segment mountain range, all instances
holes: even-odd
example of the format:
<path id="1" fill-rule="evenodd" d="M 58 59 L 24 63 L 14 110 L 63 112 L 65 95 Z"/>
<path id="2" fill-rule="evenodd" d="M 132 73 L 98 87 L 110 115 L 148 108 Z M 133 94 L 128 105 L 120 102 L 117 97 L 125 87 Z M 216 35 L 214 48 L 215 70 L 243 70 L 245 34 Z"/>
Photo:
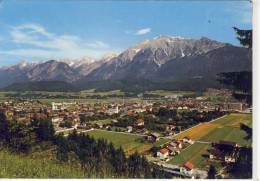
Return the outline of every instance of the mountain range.
<path id="1" fill-rule="evenodd" d="M 14 66 L 0 68 L 0 87 L 9 90 L 16 89 L 26 83 L 26 89 L 30 89 L 30 83 L 40 85 L 41 81 L 42 83 L 57 81 L 67 84 L 65 87 L 73 86 L 79 89 L 95 88 L 102 89 L 124 89 L 129 90 L 142 89 L 152 89 L 193 90 L 203 89 L 209 87 L 220 87 L 216 79 L 217 74 L 224 72 L 243 71 L 252 71 L 252 53 L 250 49 L 234 46 L 233 45 L 212 40 L 205 37 L 198 39 L 190 39 L 186 38 L 161 35 L 149 40 L 146 40 L 130 47 L 119 54 L 109 54 L 98 60 L 87 57 L 78 59 L 51 60 L 44 62 L 22 62 Z"/>

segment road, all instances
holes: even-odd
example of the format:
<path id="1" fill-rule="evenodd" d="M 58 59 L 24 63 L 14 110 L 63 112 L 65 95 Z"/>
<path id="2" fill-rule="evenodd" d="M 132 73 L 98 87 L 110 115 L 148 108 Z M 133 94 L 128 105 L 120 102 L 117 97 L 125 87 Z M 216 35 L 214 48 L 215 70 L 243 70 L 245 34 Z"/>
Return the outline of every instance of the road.
<path id="1" fill-rule="evenodd" d="M 184 175 L 180 173 L 181 172 L 176 171 L 176 167 L 177 168 L 180 166 L 164 163 L 166 162 L 160 162 L 159 166 L 160 165 L 164 166 L 163 167 L 163 171 L 164 170 L 167 172 L 175 174 Z M 195 169 L 194 168 L 193 174 L 195 177 L 202 178 L 207 178 L 207 172 L 203 170 Z M 206 124 L 204 123 L 200 123 L 196 125 L 177 134 L 173 136 L 169 137 L 163 137 L 166 138 L 171 139 L 177 136 L 178 135 L 183 133 L 189 131 L 189 130 L 201 125 L 202 124 Z M 223 118 L 228 115 L 225 115 L 216 119 L 214 119 L 206 123 L 211 123 L 218 120 Z M 196 143 L 210 144 L 212 142 L 202 141 L 197 141 L 195 140 Z M 182 150 L 183 151 L 191 146 L 190 144 L 189 146 Z M 155 163 L 157 164 L 159 163 Z"/>
<path id="2" fill-rule="evenodd" d="M 96 130 L 100 131 L 104 131 L 109 132 L 118 133 L 128 135 L 132 135 L 144 137 L 148 135 L 139 134 L 135 133 L 121 132 L 114 131 L 110 130 L 112 131 L 107 130 L 92 128 L 93 129 L 83 130 L 77 130 L 77 132 L 82 133 L 83 133 Z M 57 131 L 55 132 L 58 133 L 63 133 L 61 132 L 71 131 L 75 129 L 73 128 L 68 128 L 70 129 L 65 129 Z M 63 135 L 65 136 L 69 135 L 67 134 Z"/>
<path id="3" fill-rule="evenodd" d="M 180 168 L 179 166 L 165 163 L 158 162 L 160 163 L 154 163 L 156 164 L 163 167 L 163 170 L 170 173 L 183 176 L 187 177 L 192 178 L 193 175 L 195 178 L 206 179 L 208 175 L 207 172 L 207 171 L 197 169 L 193 169 L 193 171 L 192 175 L 186 175 L 180 172 Z"/>
<path id="4" fill-rule="evenodd" d="M 195 143 L 210 144 L 211 144 L 211 142 L 203 141 L 195 141 Z"/>
<path id="5" fill-rule="evenodd" d="M 119 132 L 110 130 L 111 131 L 107 130 L 99 129 L 94 129 L 96 130 L 110 132 L 117 133 L 129 135 L 133 135 L 140 136 L 144 137 L 148 135 L 146 135 L 135 133 L 123 132 Z"/>
<path id="6" fill-rule="evenodd" d="M 164 162 L 158 162 L 160 163 L 153 162 L 156 164 L 162 166 L 164 171 L 174 174 L 185 176 L 187 176 L 180 172 L 178 170 L 180 167 L 176 165 L 168 164 Z M 139 134 L 135 133 L 121 132 L 111 131 L 99 129 L 95 129 L 91 128 L 93 129 L 79 131 L 78 129 L 78 132 L 82 133 L 91 131 L 95 130 L 111 132 L 123 134 L 130 135 L 142 136 L 143 137 L 148 135 Z M 195 169 L 194 168 L 193 175 L 194 176 L 200 178 L 207 178 L 207 172 L 203 170 Z M 178 135 L 188 131 L 196 127 L 202 125 L 200 124 L 205 124 L 205 123 L 200 123 L 188 129 L 182 131 L 174 136 L 162 137 L 160 138 L 168 139 L 172 139 Z M 70 128 L 68 129 L 60 130 L 55 133 L 57 133 L 69 131 L 73 130 L 75 128 Z M 227 115 L 225 115 L 223 116 L 208 122 L 206 124 L 209 123 L 211 123 L 220 119 L 221 119 Z M 210 142 L 202 141 L 194 141 L 197 143 L 210 144 Z M 192 145 L 189 145 L 189 146 L 182 150 L 182 151 L 190 147 Z M 67 136 L 68 134 L 64 135 Z M 192 177 L 190 176 L 188 176 L 188 177 Z"/>
<path id="7" fill-rule="evenodd" d="M 55 132 L 56 133 L 60 133 L 68 131 L 71 131 L 75 129 L 74 127 L 72 128 L 62 129 Z"/>
<path id="8" fill-rule="evenodd" d="M 90 130 L 78 131 L 82 133 L 95 130 L 106 131 L 111 132 L 124 134 L 128 135 L 132 135 L 144 137 L 147 136 L 147 135 L 135 133 L 122 132 L 112 131 L 111 129 L 111 131 L 100 129 L 88 129 Z M 196 127 L 201 125 L 202 124 L 206 124 L 204 123 L 200 123 L 196 125 L 180 132 L 179 133 L 174 135 L 175 136 L 171 136 L 159 137 L 165 139 L 169 139 L 169 141 L 159 146 L 161 146 L 167 143 L 171 142 L 172 139 L 178 135 L 188 131 Z M 56 133 L 60 133 L 68 131 L 71 131 L 75 129 L 76 128 L 67 128 L 69 129 L 65 129 L 56 131 Z M 210 123 L 218 120 L 226 116 L 226 115 L 223 116 L 218 118 L 205 123 Z M 196 141 L 195 139 L 195 142 L 200 143 L 208 144 L 211 142 L 200 141 Z M 64 135 L 66 136 L 69 134 Z"/>

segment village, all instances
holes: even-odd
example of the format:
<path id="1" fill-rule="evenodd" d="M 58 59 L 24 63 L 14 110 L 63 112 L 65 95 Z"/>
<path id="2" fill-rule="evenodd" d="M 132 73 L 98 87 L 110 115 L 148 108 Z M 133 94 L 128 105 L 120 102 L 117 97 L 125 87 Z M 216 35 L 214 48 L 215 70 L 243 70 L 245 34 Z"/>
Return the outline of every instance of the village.
<path id="1" fill-rule="evenodd" d="M 150 149 L 144 150 L 142 154 L 146 155 L 149 160 L 175 176 L 193 178 L 207 178 L 207 172 L 201 168 L 196 168 L 192 162 L 188 161 L 183 163 L 182 165 L 176 164 L 173 160 L 194 145 L 203 144 L 209 148 L 202 153 L 205 160 L 213 161 L 224 164 L 234 163 L 238 157 L 239 149 L 246 149 L 235 142 L 222 140 L 214 141 L 202 141 L 183 133 L 188 132 L 198 126 L 207 124 L 213 120 L 221 118 L 229 113 L 250 113 L 251 111 L 245 103 L 237 102 L 215 102 L 206 100 L 202 97 L 165 96 L 159 99 L 149 98 L 144 99 L 140 102 L 127 103 L 123 102 L 89 104 L 80 102 L 52 102 L 49 104 L 44 104 L 37 100 L 9 100 L 5 101 L 0 104 L 0 109 L 4 112 L 8 119 L 26 123 L 28 120 L 39 119 L 50 119 L 57 134 L 62 134 L 66 135 L 74 130 L 84 133 L 85 132 L 103 131 L 122 134 L 139 136 L 141 139 L 140 144 L 150 144 Z M 178 137 L 181 133 L 185 136 Z"/>

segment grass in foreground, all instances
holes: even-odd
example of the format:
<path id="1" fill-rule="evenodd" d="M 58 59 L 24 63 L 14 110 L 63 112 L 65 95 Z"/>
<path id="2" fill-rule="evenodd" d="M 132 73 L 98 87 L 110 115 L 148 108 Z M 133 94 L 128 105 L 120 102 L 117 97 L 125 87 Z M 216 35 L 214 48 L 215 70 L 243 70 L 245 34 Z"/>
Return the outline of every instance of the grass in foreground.
<path id="1" fill-rule="evenodd" d="M 20 155 L 13 154 L 6 151 L 0 151 L 0 178 L 83 178 L 85 177 L 84 173 L 85 172 L 80 169 L 75 168 L 75 167 L 64 164 L 59 164 L 52 160 L 42 158 L 40 159 L 33 159 L 28 156 Z"/>

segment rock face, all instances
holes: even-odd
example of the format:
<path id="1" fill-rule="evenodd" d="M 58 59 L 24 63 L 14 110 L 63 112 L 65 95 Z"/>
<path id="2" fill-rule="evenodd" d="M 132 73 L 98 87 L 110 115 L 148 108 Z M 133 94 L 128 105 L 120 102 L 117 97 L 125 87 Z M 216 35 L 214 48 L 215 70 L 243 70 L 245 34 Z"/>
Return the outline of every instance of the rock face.
<path id="1" fill-rule="evenodd" d="M 110 61 L 104 64 L 97 69 L 90 73 L 88 77 L 91 80 L 116 79 L 133 78 L 148 78 L 164 64 L 171 60 L 179 58 L 199 55 L 221 47 L 225 46 L 226 44 L 210 40 L 206 38 L 202 38 L 198 40 L 190 39 L 186 39 L 179 37 L 162 36 L 158 36 L 151 40 L 146 40 L 134 46 L 129 47 L 129 48 L 118 56 L 114 58 Z"/>
<path id="2" fill-rule="evenodd" d="M 88 84 L 88 82 L 103 81 L 124 81 L 133 82 L 141 80 L 146 80 L 150 82 L 168 83 L 173 81 L 177 84 L 190 84 L 190 80 L 201 79 L 207 79 L 207 81 L 212 82 L 216 80 L 216 74 L 223 72 L 240 71 L 252 71 L 252 52 L 245 48 L 232 46 L 232 45 L 219 42 L 203 37 L 199 39 L 189 39 L 180 37 L 164 36 L 159 36 L 150 40 L 146 40 L 130 47 L 120 54 L 111 54 L 106 56 L 99 60 L 96 60 L 86 57 L 74 60 L 70 59 L 58 61 L 53 60 L 45 62 L 31 63 L 24 62 L 7 68 L 0 68 L 0 87 L 4 87 L 16 82 L 37 81 L 62 81 L 70 83 L 75 83 Z M 210 86 L 211 84 L 207 85 L 207 82 L 204 82 L 205 86 Z"/>

